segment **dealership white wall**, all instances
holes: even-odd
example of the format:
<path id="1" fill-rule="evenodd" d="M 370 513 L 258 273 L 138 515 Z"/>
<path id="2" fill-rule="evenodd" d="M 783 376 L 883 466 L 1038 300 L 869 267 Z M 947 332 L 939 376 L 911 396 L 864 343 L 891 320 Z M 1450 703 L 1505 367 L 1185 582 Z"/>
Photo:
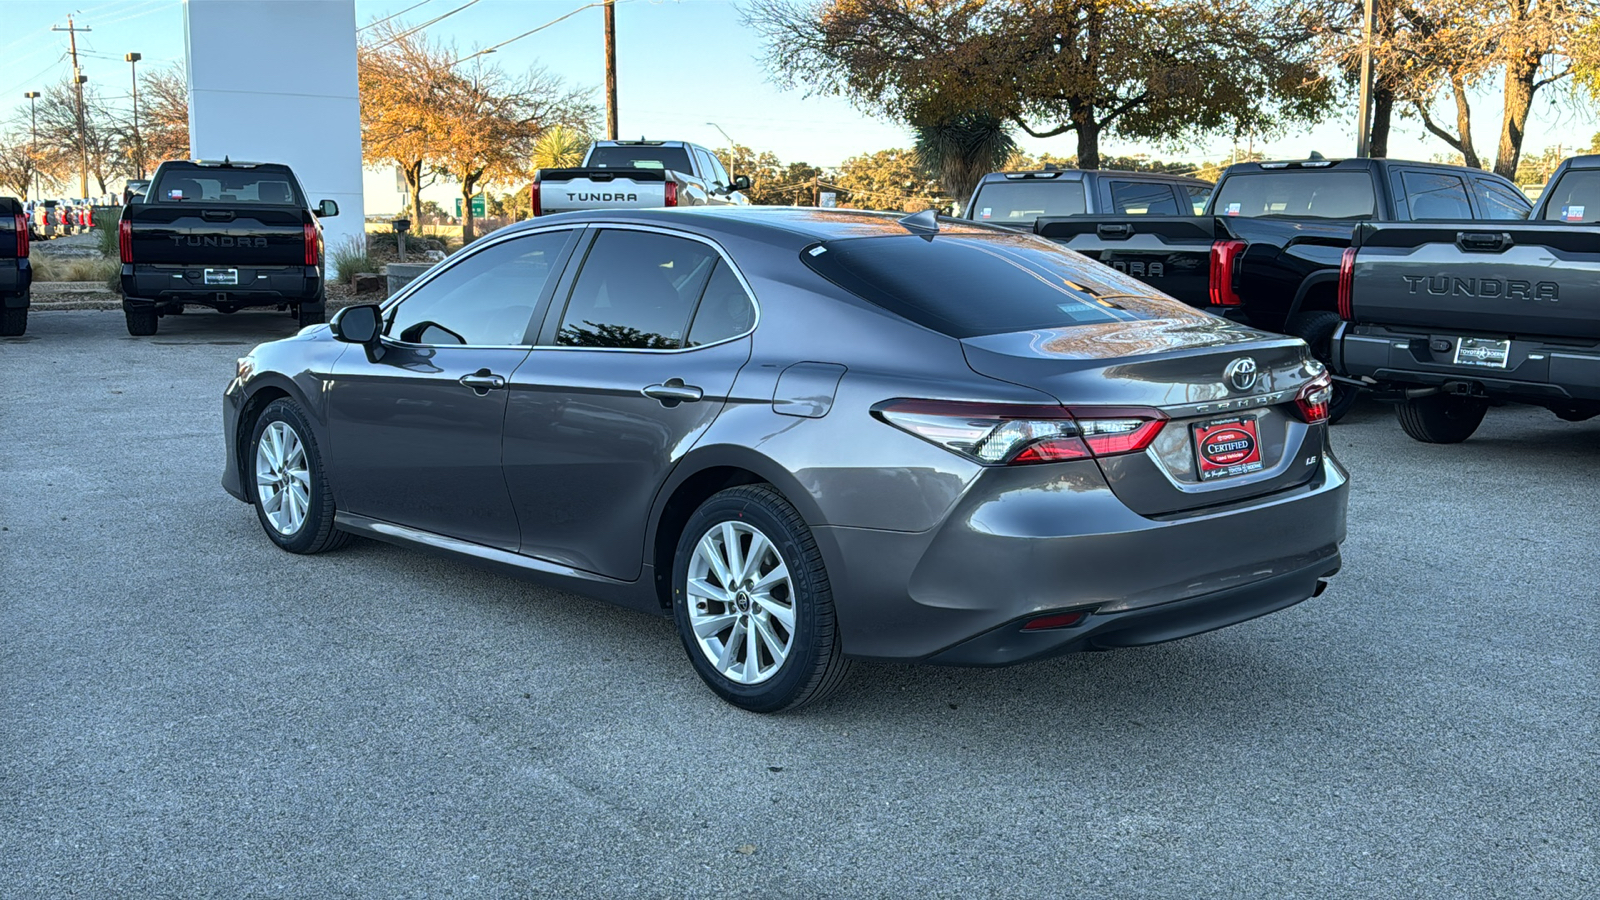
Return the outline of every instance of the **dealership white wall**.
<path id="1" fill-rule="evenodd" d="M 194 158 L 288 163 L 295 171 L 313 206 L 322 199 L 333 199 L 341 207 L 339 217 L 323 220 L 325 239 L 330 250 L 349 237 L 363 233 L 364 216 L 354 0 L 184 0 L 191 147 Z"/>

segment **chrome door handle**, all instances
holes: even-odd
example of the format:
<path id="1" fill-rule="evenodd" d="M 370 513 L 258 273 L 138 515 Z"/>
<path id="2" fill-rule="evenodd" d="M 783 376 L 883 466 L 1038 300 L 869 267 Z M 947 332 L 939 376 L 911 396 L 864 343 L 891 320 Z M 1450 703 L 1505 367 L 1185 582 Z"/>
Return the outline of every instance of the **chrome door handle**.
<path id="1" fill-rule="evenodd" d="M 682 402 L 695 402 L 701 400 L 703 396 L 702 388 L 684 384 L 681 379 L 673 378 L 664 383 L 651 385 L 642 389 L 644 395 L 660 401 L 667 406 L 672 406 Z"/>
<path id="2" fill-rule="evenodd" d="M 491 373 L 488 369 L 481 369 L 476 373 L 462 376 L 457 380 L 463 385 L 471 388 L 481 397 L 491 390 L 505 389 L 506 381 L 503 376 Z"/>

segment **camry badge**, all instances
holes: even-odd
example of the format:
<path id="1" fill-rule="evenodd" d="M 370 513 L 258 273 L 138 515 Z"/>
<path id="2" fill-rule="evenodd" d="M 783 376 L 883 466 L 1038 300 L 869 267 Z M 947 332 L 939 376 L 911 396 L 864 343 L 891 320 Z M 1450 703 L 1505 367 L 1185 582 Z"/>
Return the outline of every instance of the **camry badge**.
<path id="1" fill-rule="evenodd" d="M 1241 392 L 1249 391 L 1256 386 L 1259 375 L 1257 363 L 1252 357 L 1240 357 L 1231 361 L 1224 370 L 1224 376 L 1230 386 L 1234 389 Z"/>

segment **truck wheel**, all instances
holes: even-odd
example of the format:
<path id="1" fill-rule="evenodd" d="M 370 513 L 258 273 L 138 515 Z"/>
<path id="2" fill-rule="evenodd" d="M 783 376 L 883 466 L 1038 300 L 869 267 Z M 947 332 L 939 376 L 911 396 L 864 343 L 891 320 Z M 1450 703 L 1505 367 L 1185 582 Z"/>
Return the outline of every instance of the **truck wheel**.
<path id="1" fill-rule="evenodd" d="M 28 307 L 5 308 L 0 316 L 0 336 L 20 336 L 25 334 L 26 328 Z"/>
<path id="2" fill-rule="evenodd" d="M 1289 319 L 1285 332 L 1306 342 L 1315 358 L 1326 365 L 1331 365 L 1333 336 L 1342 320 L 1337 313 L 1325 310 L 1299 313 Z M 1360 388 L 1335 380 L 1329 412 L 1329 424 L 1337 423 L 1353 406 L 1360 392 Z"/>
<path id="3" fill-rule="evenodd" d="M 325 302 L 320 302 L 298 304 L 296 308 L 297 320 L 300 327 L 324 323 L 326 319 L 326 309 Z"/>
<path id="4" fill-rule="evenodd" d="M 130 335 L 135 336 L 147 336 L 156 335 L 158 328 L 158 315 L 156 309 L 152 306 L 135 306 L 124 302 L 124 309 L 127 328 Z"/>
<path id="5" fill-rule="evenodd" d="M 1396 406 L 1397 417 L 1402 428 L 1408 436 L 1420 442 L 1440 444 L 1451 444 L 1463 442 L 1474 433 L 1482 422 L 1488 407 L 1486 399 L 1445 394 L 1434 394 L 1422 397 L 1406 399 Z"/>

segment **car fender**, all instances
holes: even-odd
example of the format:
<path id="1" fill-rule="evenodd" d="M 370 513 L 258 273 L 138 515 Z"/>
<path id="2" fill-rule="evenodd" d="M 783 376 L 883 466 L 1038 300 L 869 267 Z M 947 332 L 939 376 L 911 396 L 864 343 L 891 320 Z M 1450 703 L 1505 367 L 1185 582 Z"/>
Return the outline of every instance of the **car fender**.
<path id="1" fill-rule="evenodd" d="M 795 506 L 806 523 L 813 526 L 822 523 L 822 514 L 810 493 L 783 466 L 751 447 L 729 444 L 712 444 L 693 447 L 673 468 L 659 490 L 652 505 L 650 520 L 645 536 L 645 558 L 649 559 L 657 538 L 657 533 L 667 502 L 685 482 L 699 473 L 715 468 L 737 468 L 750 471 L 774 487 Z"/>

